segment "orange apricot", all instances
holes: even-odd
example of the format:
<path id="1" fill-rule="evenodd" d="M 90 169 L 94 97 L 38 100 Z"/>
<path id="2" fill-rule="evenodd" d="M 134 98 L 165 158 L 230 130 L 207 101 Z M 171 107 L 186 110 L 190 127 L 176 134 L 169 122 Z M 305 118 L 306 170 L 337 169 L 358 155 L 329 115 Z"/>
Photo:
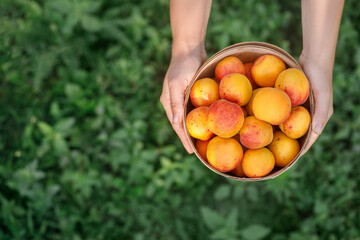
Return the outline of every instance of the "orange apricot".
<path id="1" fill-rule="evenodd" d="M 291 103 L 290 99 L 287 94 L 283 91 L 279 89 L 275 88 L 265 87 L 267 88 L 261 88 L 254 98 L 252 105 L 254 116 L 259 119 L 267 122 L 273 125 L 278 125 L 283 122 L 289 117 L 291 110 Z"/>
<path id="2" fill-rule="evenodd" d="M 252 95 L 247 105 L 246 106 L 246 110 L 248 115 L 252 116 L 254 115 L 253 110 L 253 102 L 254 98 L 256 95 L 261 89 L 262 88 L 259 88 L 255 89 L 252 93 Z"/>
<path id="3" fill-rule="evenodd" d="M 283 167 L 288 165 L 291 161 L 295 159 L 300 150 L 299 142 L 295 139 L 290 138 L 280 131 L 276 131 L 278 132 L 275 132 L 274 137 L 272 142 L 269 146 L 269 149 L 273 154 L 275 158 L 275 165 L 279 167 Z"/>
<path id="4" fill-rule="evenodd" d="M 204 78 L 196 81 L 193 85 L 190 92 L 190 97 L 192 104 L 196 107 L 205 106 L 209 106 L 214 102 L 219 99 L 219 89 L 218 84 L 217 82 L 210 78 Z"/>
<path id="5" fill-rule="evenodd" d="M 252 86 L 253 90 L 257 88 L 258 88 L 258 86 L 252 78 L 251 75 L 251 69 L 253 65 L 253 63 L 246 63 L 245 65 L 244 63 L 245 71 L 245 75 L 248 79 L 250 82 Z"/>
<path id="6" fill-rule="evenodd" d="M 242 62 L 239 58 L 233 56 L 229 56 L 221 60 L 217 65 L 215 69 L 215 75 L 216 79 L 220 82 L 225 75 L 233 73 L 245 74 L 245 68 Z"/>
<path id="7" fill-rule="evenodd" d="M 206 122 L 206 116 L 209 108 L 207 107 L 198 107 L 189 112 L 186 118 L 186 125 L 190 136 L 204 141 L 210 139 L 213 135 L 213 134 L 208 128 Z"/>
<path id="8" fill-rule="evenodd" d="M 263 55 L 256 59 L 253 66 L 251 69 L 251 74 L 252 78 L 258 86 L 265 87 L 273 87 L 277 78 L 280 73 L 286 69 L 286 65 L 285 64 L 279 57 L 272 55 Z"/>
<path id="9" fill-rule="evenodd" d="M 221 172 L 228 172 L 232 170 L 241 163 L 243 156 L 243 150 L 240 144 L 235 140 L 231 138 L 222 138 L 217 136 L 211 139 L 207 147 L 207 157 L 209 164 L 217 170 Z"/>
<path id="10" fill-rule="evenodd" d="M 264 147 L 271 143 L 271 142 L 273 138 L 273 130 L 272 125 L 264 121 L 260 120 L 253 116 L 248 116 L 250 117 L 245 118 L 243 126 L 240 131 L 240 141 L 242 145 L 250 149 L 256 149 Z"/>
<path id="11" fill-rule="evenodd" d="M 294 139 L 298 139 L 306 134 L 309 128 L 311 120 L 311 117 L 307 109 L 301 106 L 297 106 L 292 108 L 291 112 L 287 120 L 279 125 L 280 129 L 289 137 Z"/>
<path id="12" fill-rule="evenodd" d="M 223 77 L 220 83 L 219 88 L 220 97 L 229 101 L 232 102 L 236 103 L 242 106 L 246 105 L 249 101 L 251 97 L 252 93 L 252 87 L 250 82 L 245 75 L 240 74 L 236 73 L 232 73 L 227 75 Z"/>
<path id="13" fill-rule="evenodd" d="M 261 148 L 259 149 L 250 149 L 245 152 L 242 162 L 242 168 L 246 176 L 251 177 L 249 178 L 263 177 L 269 174 L 273 169 L 275 165 L 275 159 L 273 154 L 266 148 Z"/>
<path id="14" fill-rule="evenodd" d="M 294 68 L 289 68 L 279 74 L 275 83 L 275 87 L 280 89 L 286 92 L 290 98 L 293 107 L 294 106 L 295 106 L 303 104 L 307 99 L 309 95 L 309 90 L 310 86 L 308 81 L 305 75 L 301 70 Z"/>
<path id="15" fill-rule="evenodd" d="M 209 142 L 209 140 L 205 141 L 197 139 L 196 144 L 196 148 L 198 152 L 203 159 L 207 161 L 206 153 L 208 144 Z"/>
<path id="16" fill-rule="evenodd" d="M 244 115 L 240 106 L 237 104 L 222 99 L 213 103 L 209 108 L 206 118 L 207 127 L 208 127 L 210 131 L 221 137 L 225 138 L 229 138 L 233 136 L 239 132 L 243 124 L 244 120 Z"/>
<path id="17" fill-rule="evenodd" d="M 246 110 L 245 107 L 241 107 L 242 110 L 244 115 L 244 117 L 245 119 L 248 115 Z"/>
<path id="18" fill-rule="evenodd" d="M 246 177 L 246 176 L 243 170 L 242 165 L 243 164 L 239 164 L 236 168 L 231 171 L 231 173 L 235 175 L 235 176 L 242 177 Z"/>

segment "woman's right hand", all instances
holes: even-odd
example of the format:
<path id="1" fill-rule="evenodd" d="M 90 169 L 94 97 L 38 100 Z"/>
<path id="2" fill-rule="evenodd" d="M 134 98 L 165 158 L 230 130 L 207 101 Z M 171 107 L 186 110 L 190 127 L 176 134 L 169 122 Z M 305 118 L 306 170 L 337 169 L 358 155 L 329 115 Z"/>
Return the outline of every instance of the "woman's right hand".
<path id="1" fill-rule="evenodd" d="M 173 48 L 173 52 L 170 64 L 164 79 L 163 85 L 163 89 L 160 100 L 166 112 L 168 118 L 175 132 L 176 132 L 185 148 L 189 154 L 193 153 L 191 146 L 187 139 L 183 125 L 184 96 L 186 88 L 190 83 L 197 70 L 206 59 L 206 53 L 203 43 L 194 47 L 186 45 L 176 44 Z"/>

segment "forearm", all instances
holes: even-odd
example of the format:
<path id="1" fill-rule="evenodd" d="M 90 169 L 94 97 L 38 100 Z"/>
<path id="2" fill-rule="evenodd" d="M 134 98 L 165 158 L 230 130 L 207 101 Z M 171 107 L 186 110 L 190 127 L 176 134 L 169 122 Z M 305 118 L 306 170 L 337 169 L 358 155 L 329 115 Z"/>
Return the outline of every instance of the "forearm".
<path id="1" fill-rule="evenodd" d="M 302 0 L 302 17 L 303 39 L 303 49 L 302 54 L 304 58 L 320 67 L 332 72 L 334 61 L 338 34 L 340 25 L 344 2 L 344 0 Z"/>
<path id="2" fill-rule="evenodd" d="M 187 51 L 191 51 L 196 48 L 204 48 L 204 44 L 206 33 L 207 25 L 210 13 L 212 0 L 170 0 L 170 14 L 172 31 L 173 39 L 173 45 L 172 49 L 173 55 L 179 54 Z"/>

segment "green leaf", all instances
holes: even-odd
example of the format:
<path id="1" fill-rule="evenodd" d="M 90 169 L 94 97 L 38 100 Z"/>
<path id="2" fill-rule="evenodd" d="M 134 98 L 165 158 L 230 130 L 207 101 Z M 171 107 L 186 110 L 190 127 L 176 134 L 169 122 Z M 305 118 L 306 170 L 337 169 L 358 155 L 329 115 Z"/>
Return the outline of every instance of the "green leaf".
<path id="1" fill-rule="evenodd" d="M 53 0 L 51 1 L 47 1 L 47 6 L 49 9 L 53 9 L 62 13 L 67 14 L 73 10 L 74 8 L 74 4 L 69 0 Z"/>
<path id="2" fill-rule="evenodd" d="M 72 132 L 74 124 L 75 124 L 75 119 L 73 117 L 69 117 L 61 120 L 54 126 L 54 129 L 63 136 L 65 137 L 69 135 Z"/>
<path id="3" fill-rule="evenodd" d="M 262 225 L 258 225 L 254 224 L 255 225 L 251 225 L 241 230 L 240 235 L 246 240 L 259 240 L 263 239 L 267 236 L 268 236 L 271 231 L 271 229 Z"/>
<path id="4" fill-rule="evenodd" d="M 52 102 L 50 108 L 51 117 L 52 116 L 55 118 L 59 118 L 61 116 L 61 112 L 58 102 Z"/>
<path id="5" fill-rule="evenodd" d="M 60 134 L 56 134 L 54 140 L 53 145 L 54 143 L 54 148 L 57 154 L 60 155 L 66 154 L 68 151 L 68 147 L 66 142 Z"/>
<path id="6" fill-rule="evenodd" d="M 237 232 L 232 229 L 229 229 L 225 227 L 222 228 L 217 230 L 211 234 L 210 238 L 216 240 L 236 240 L 238 239 L 237 234 Z"/>
<path id="7" fill-rule="evenodd" d="M 75 100 L 81 98 L 83 95 L 83 91 L 80 86 L 72 83 L 69 83 L 65 85 L 65 93 L 69 99 Z"/>
<path id="8" fill-rule="evenodd" d="M 221 186 L 217 188 L 214 194 L 214 198 L 217 200 L 223 200 L 229 197 L 230 193 L 230 186 L 226 185 L 221 185 Z"/>
<path id="9" fill-rule="evenodd" d="M 35 92 L 39 91 L 42 85 L 43 81 L 49 74 L 53 68 L 56 62 L 57 53 L 49 51 L 43 54 L 36 58 L 36 66 L 34 74 L 33 88 Z"/>
<path id="10" fill-rule="evenodd" d="M 39 123 L 38 121 L 38 125 L 37 123 L 39 129 L 43 135 L 48 136 L 52 135 L 53 133 L 53 128 L 48 124 L 42 121 L 40 121 Z"/>
<path id="11" fill-rule="evenodd" d="M 230 229 L 237 229 L 238 223 L 238 212 L 237 208 L 233 208 L 235 209 L 231 209 L 231 211 L 229 215 L 227 216 L 226 221 L 226 226 Z"/>
<path id="12" fill-rule="evenodd" d="M 203 220 L 208 228 L 214 230 L 219 228 L 224 225 L 224 222 L 225 220 L 221 215 L 207 207 L 202 207 L 201 210 L 201 212 Z"/>
<path id="13" fill-rule="evenodd" d="M 83 28 L 87 31 L 91 32 L 95 32 L 101 30 L 102 26 L 102 24 L 99 19 L 93 16 L 88 15 L 84 15 L 81 19 L 81 23 Z"/>

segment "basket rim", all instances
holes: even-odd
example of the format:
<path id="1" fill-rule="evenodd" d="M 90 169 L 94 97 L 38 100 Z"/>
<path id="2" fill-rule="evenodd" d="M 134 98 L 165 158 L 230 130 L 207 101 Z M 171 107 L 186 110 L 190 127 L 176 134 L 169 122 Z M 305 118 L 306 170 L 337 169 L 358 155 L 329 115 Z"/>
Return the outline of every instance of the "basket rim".
<path id="1" fill-rule="evenodd" d="M 246 182 L 262 181 L 275 178 L 282 174 L 292 167 L 301 157 L 309 141 L 310 134 L 312 130 L 312 124 L 310 124 L 306 137 L 299 152 L 293 160 L 286 166 L 279 169 L 275 172 L 263 177 L 254 178 L 240 177 L 221 172 L 212 167 L 208 162 L 201 157 L 196 148 L 191 137 L 188 132 L 185 119 L 187 115 L 187 108 L 190 96 L 190 91 L 193 85 L 199 78 L 200 74 L 212 64 L 213 64 L 215 60 L 222 56 L 222 58 L 227 56 L 223 56 L 237 49 L 251 48 L 255 48 L 255 49 L 273 52 L 274 54 L 282 56 L 282 60 L 286 59 L 288 61 L 295 67 L 300 70 L 305 74 L 302 68 L 298 62 L 288 53 L 284 50 L 279 47 L 269 43 L 263 42 L 249 41 L 251 42 L 243 42 L 234 44 L 227 47 L 217 52 L 205 61 L 199 68 L 193 77 L 185 92 L 183 121 L 183 125 L 187 139 L 189 142 L 195 154 L 200 161 L 208 168 L 217 174 L 227 178 L 236 180 Z M 309 95 L 308 99 L 310 107 L 309 111 L 312 118 L 315 107 L 315 103 L 311 85 L 309 80 Z"/>

